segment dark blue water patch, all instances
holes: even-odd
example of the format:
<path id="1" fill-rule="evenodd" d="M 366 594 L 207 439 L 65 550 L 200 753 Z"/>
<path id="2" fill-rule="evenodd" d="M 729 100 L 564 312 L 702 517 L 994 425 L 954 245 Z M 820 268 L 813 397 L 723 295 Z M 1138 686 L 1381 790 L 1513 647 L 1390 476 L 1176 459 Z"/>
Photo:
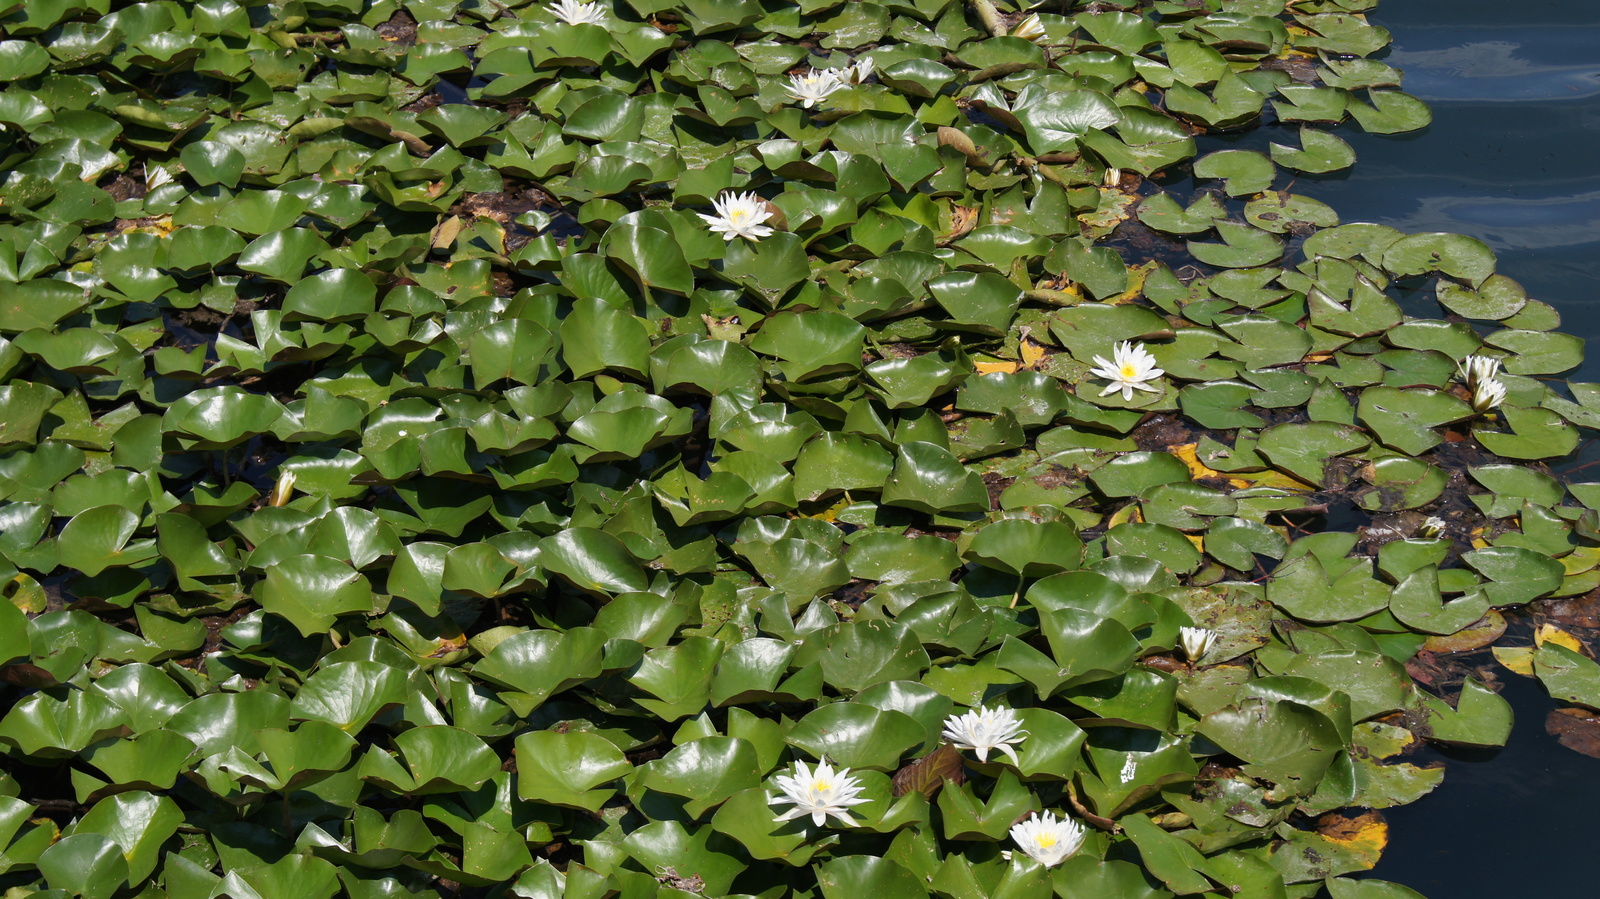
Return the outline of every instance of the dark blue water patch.
<path id="1" fill-rule="evenodd" d="M 1535 25 L 1580 26 L 1599 21 L 1589 0 L 1477 0 L 1397 0 L 1383 3 L 1368 19 L 1395 32 L 1397 37 L 1425 28 L 1469 30 L 1500 28 L 1508 30 Z"/>
<path id="2" fill-rule="evenodd" d="M 1512 27 L 1409 26 L 1384 61 L 1405 71 L 1407 92 L 1431 102 L 1486 102 L 1565 101 L 1600 96 L 1600 27 L 1568 24 Z"/>
<path id="3" fill-rule="evenodd" d="M 1357 162 L 1346 172 L 1298 178 L 1290 189 L 1330 204 L 1346 222 L 1376 222 L 1412 232 L 1447 231 L 1477 236 L 1498 253 L 1498 271 L 1522 283 L 1532 297 L 1555 306 L 1563 316 L 1563 330 L 1594 342 L 1600 337 L 1600 169 L 1595 148 L 1600 145 L 1600 73 L 1600 4 L 1589 0 L 1386 0 L 1368 18 L 1389 29 L 1394 39 L 1386 60 L 1406 71 L 1403 89 L 1427 96 L 1435 118 L 1425 131 L 1402 135 L 1372 135 L 1349 123 L 1335 130 L 1357 153 Z M 1292 128 L 1279 126 L 1239 135 L 1206 136 L 1213 149 L 1226 146 L 1267 151 L 1270 141 L 1296 145 Z M 1572 379 L 1600 381 L 1600 353 L 1593 353 Z"/>
<path id="4" fill-rule="evenodd" d="M 1594 829 L 1587 827 L 1587 813 L 1600 805 L 1600 760 L 1563 748 L 1544 728 L 1545 717 L 1555 705 L 1536 681 L 1502 671 L 1502 695 L 1512 704 L 1516 721 L 1506 747 L 1487 751 L 1423 749 L 1406 760 L 1413 764 L 1444 763 L 1446 773 L 1442 785 L 1415 804 L 1384 811 L 1390 827 L 1390 845 L 1372 876 L 1404 884 L 1432 899 L 1503 899 L 1510 896 L 1594 896 Z"/>
<path id="5" fill-rule="evenodd" d="M 1522 283 L 1532 297 L 1554 305 L 1562 315 L 1562 330 L 1590 340 L 1589 360 L 1568 378 L 1600 381 L 1600 160 L 1600 2 L 1579 0 L 1385 0 L 1369 19 L 1391 30 L 1394 42 L 1385 60 L 1405 71 L 1404 90 L 1426 98 L 1435 115 L 1431 127 L 1414 135 L 1370 135 L 1348 124 L 1336 130 L 1358 153 L 1354 168 L 1333 177 L 1298 179 L 1293 190 L 1330 204 L 1344 221 L 1378 222 L 1409 231 L 1453 231 L 1477 236 L 1497 251 L 1499 272 Z M 1536 681 L 1497 669 L 1517 719 L 1507 746 L 1499 751 L 1461 752 L 1425 748 L 1407 761 L 1444 763 L 1446 774 L 1440 788 L 1413 805 L 1386 810 L 1391 843 L 1372 876 L 1405 884 L 1431 899 L 1503 899 L 1508 896 L 1590 896 L 1596 893 L 1592 861 L 1596 836 L 1584 813 L 1600 805 L 1600 761 L 1563 748 L 1545 729 L 1545 718 L 1556 705 Z M 1574 458 L 1557 469 L 1570 480 L 1600 481 L 1600 441 L 1588 433 Z M 1250 149 L 1267 149 L 1264 135 L 1236 138 Z"/>

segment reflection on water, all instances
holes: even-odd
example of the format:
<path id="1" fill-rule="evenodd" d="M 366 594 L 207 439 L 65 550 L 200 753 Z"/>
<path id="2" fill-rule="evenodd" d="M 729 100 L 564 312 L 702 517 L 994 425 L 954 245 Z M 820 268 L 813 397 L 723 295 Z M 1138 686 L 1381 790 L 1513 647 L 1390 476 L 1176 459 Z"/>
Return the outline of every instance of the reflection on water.
<path id="1" fill-rule="evenodd" d="M 1433 196 L 1419 198 L 1417 209 L 1411 214 L 1391 219 L 1386 222 L 1404 231 L 1448 231 L 1471 234 L 1486 242 L 1500 254 L 1508 250 L 1539 250 L 1591 248 L 1600 240 L 1600 189 L 1570 196 L 1484 198 L 1477 196 Z M 1514 270 L 1502 263 L 1501 271 L 1518 278 Z"/>
<path id="2" fill-rule="evenodd" d="M 1418 134 L 1370 135 L 1349 123 L 1336 130 L 1358 153 L 1354 168 L 1327 176 L 1301 176 L 1291 189 L 1331 204 L 1345 221 L 1378 222 L 1409 231 L 1452 231 L 1478 236 L 1497 251 L 1500 271 L 1521 282 L 1533 296 L 1563 311 L 1565 331 L 1600 341 L 1600 315 L 1592 314 L 1600 283 L 1600 117 L 1600 4 L 1590 0 L 1385 0 L 1370 18 L 1394 36 L 1385 61 L 1405 71 L 1403 90 L 1426 98 L 1434 112 L 1434 124 Z M 1295 145 L 1294 129 L 1279 126 L 1224 139 L 1226 145 L 1265 150 L 1271 141 Z M 1600 381 L 1600 351 L 1572 376 L 1577 380 Z"/>
<path id="3" fill-rule="evenodd" d="M 1405 91 L 1429 101 L 1476 102 L 1576 101 L 1600 95 L 1600 29 L 1543 27 L 1504 29 L 1436 29 L 1407 29 L 1402 49 L 1395 49 L 1385 61 L 1405 71 Z"/>

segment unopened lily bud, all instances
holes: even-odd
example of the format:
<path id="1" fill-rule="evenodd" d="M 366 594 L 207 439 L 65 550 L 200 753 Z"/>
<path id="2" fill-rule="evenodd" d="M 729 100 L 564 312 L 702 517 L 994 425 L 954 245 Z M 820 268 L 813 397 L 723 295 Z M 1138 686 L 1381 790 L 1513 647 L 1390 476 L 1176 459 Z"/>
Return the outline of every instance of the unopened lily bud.
<path id="1" fill-rule="evenodd" d="M 282 507 L 291 499 L 297 478 L 296 473 L 292 470 L 281 473 L 269 497 L 268 504 L 273 507 Z"/>

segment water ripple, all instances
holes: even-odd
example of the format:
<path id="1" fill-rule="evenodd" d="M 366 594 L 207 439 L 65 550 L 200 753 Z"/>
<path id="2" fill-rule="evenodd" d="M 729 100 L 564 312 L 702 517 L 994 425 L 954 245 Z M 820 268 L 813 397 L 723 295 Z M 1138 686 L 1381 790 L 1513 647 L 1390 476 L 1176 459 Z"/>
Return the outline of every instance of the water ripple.
<path id="1" fill-rule="evenodd" d="M 1497 250 L 1570 248 L 1600 243 L 1600 190 L 1575 195 L 1537 198 L 1515 198 L 1472 196 L 1421 197 L 1415 211 L 1401 218 L 1388 219 L 1384 222 L 1405 231 L 1446 231 L 1468 234 L 1478 238 Z"/>
<path id="2" fill-rule="evenodd" d="M 1394 48 L 1386 61 L 1405 71 L 1404 90 L 1425 100 L 1453 102 L 1497 102 L 1578 100 L 1600 96 L 1600 29 L 1582 26 L 1570 28 L 1528 28 L 1494 32 L 1495 37 L 1474 41 L 1472 29 L 1424 30 Z"/>

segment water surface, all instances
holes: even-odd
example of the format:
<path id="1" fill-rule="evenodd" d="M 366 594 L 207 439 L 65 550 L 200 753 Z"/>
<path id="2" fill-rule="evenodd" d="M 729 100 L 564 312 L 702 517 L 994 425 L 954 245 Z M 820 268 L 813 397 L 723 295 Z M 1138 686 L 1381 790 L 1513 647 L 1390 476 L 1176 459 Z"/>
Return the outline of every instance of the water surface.
<path id="1" fill-rule="evenodd" d="M 1394 39 L 1385 61 L 1405 71 L 1404 89 L 1428 101 L 1435 120 L 1424 132 L 1391 136 L 1368 135 L 1352 124 L 1337 130 L 1357 150 L 1358 161 L 1346 174 L 1301 179 L 1293 189 L 1330 203 L 1346 221 L 1376 221 L 1409 231 L 1452 231 L 1478 236 L 1497 251 L 1500 271 L 1523 283 L 1533 297 L 1557 306 L 1563 312 L 1564 330 L 1592 340 L 1600 336 L 1600 177 L 1600 5 L 1592 0 L 1448 0 L 1385 0 L 1370 18 L 1390 30 Z M 1600 380 L 1600 353 L 1594 353 L 1573 379 Z"/>
<path id="2" fill-rule="evenodd" d="M 1348 175 L 1297 183 L 1295 190 L 1330 203 L 1345 221 L 1376 221 L 1409 231 L 1453 231 L 1474 235 L 1496 249 L 1500 272 L 1520 281 L 1533 296 L 1560 309 L 1564 330 L 1592 341 L 1588 360 L 1572 379 L 1600 381 L 1600 121 L 1600 4 L 1589 0 L 1386 0 L 1370 19 L 1392 31 L 1394 43 L 1385 61 L 1406 71 L 1404 89 L 1428 101 L 1435 114 L 1431 128 L 1414 135 L 1374 136 L 1352 127 L 1338 129 L 1359 155 Z M 1438 790 L 1413 805 L 1387 811 L 1392 843 L 1373 875 L 1405 884 L 1433 899 L 1503 899 L 1508 896 L 1595 896 L 1594 845 L 1598 838 L 1587 813 L 1600 806 L 1600 761 L 1563 749 L 1544 729 L 1545 714 L 1555 705 L 1536 682 L 1501 671 L 1517 718 L 1508 746 L 1498 752 L 1446 755 L 1428 750 L 1412 761 L 1444 760 L 1447 774 Z M 1600 458 L 1592 441 L 1584 458 Z"/>

